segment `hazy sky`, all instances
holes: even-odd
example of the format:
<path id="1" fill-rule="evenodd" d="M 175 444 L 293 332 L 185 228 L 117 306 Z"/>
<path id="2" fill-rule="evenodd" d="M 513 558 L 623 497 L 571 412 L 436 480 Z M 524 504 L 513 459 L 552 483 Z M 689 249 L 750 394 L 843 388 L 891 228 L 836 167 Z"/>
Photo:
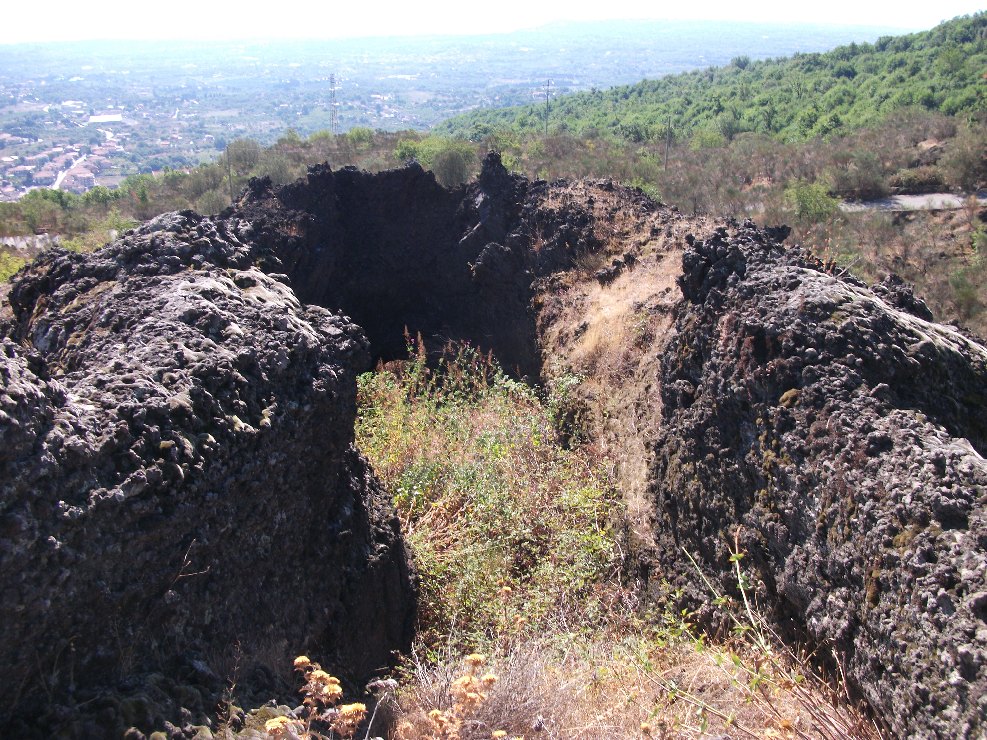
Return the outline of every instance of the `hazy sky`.
<path id="1" fill-rule="evenodd" d="M 0 43 L 31 41 L 113 38 L 193 38 L 326 37 L 442 33 L 474 33 L 507 31 L 537 26 L 556 20 L 594 20 L 610 18 L 703 19 L 817 23 L 835 25 L 874 25 L 911 30 L 928 29 L 943 20 L 984 9 L 978 2 L 958 0 L 934 0 L 930 2 L 846 0 L 815 2 L 788 0 L 765 2 L 733 0 L 705 0 L 701 2 L 626 0 L 497 0 L 481 2 L 474 0 L 236 0 L 171 0 L 166 2 L 53 0 L 42 2 L 21 0 L 5 3 L 0 26 Z"/>

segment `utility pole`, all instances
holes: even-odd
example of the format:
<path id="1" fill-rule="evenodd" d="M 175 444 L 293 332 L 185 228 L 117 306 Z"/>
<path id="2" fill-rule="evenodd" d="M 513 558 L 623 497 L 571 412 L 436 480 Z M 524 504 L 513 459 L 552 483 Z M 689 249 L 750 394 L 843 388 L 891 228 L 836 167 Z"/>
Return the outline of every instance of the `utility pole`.
<path id="1" fill-rule="evenodd" d="M 335 74 L 330 74 L 330 130 L 333 135 L 338 135 L 339 131 L 336 94 L 336 79 Z"/>
<path id="2" fill-rule="evenodd" d="M 552 80 L 550 79 L 546 81 L 545 91 L 546 101 L 545 124 L 545 136 L 548 137 L 549 127 L 550 103 L 550 93 L 552 84 Z"/>
<path id="3" fill-rule="evenodd" d="M 230 194 L 230 202 L 232 206 L 234 203 L 234 188 L 231 164 L 229 147 L 229 143 L 227 143 L 226 150 L 226 160 Z"/>

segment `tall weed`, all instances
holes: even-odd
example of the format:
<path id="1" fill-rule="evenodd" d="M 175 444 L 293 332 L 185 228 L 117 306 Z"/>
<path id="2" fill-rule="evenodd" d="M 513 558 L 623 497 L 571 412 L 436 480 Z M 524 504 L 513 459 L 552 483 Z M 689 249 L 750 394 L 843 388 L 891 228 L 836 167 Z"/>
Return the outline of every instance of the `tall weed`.
<path id="1" fill-rule="evenodd" d="M 618 576 L 621 554 L 617 534 L 623 506 L 605 461 L 588 445 L 566 450 L 560 442 L 551 407 L 531 388 L 507 377 L 492 359 L 468 345 L 448 349 L 435 368 L 429 367 L 420 344 L 413 341 L 408 361 L 361 376 L 358 387 L 360 408 L 356 440 L 390 491 L 415 555 L 422 582 L 419 632 L 430 650 L 451 643 L 464 650 L 563 622 L 585 622 L 600 618 L 619 590 Z"/>

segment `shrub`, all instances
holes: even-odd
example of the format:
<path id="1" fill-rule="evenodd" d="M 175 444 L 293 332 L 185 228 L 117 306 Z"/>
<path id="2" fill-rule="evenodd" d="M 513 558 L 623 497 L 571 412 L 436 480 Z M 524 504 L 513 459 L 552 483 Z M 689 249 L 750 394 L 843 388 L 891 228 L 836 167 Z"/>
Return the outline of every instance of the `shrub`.
<path id="1" fill-rule="evenodd" d="M 987 125 L 980 123 L 966 125 L 950 143 L 941 162 L 951 185 L 966 190 L 972 190 L 987 181 Z"/>
<path id="2" fill-rule="evenodd" d="M 690 140 L 690 147 L 694 152 L 702 149 L 717 148 L 725 146 L 726 142 L 726 138 L 720 130 L 711 128 L 700 128 L 694 132 Z"/>
<path id="3" fill-rule="evenodd" d="M 829 170 L 830 190 L 835 194 L 844 198 L 866 200 L 882 197 L 888 193 L 888 187 L 882 169 L 880 160 L 871 152 L 854 151 L 842 165 Z"/>
<path id="4" fill-rule="evenodd" d="M 206 192 L 195 201 L 195 210 L 200 213 L 206 215 L 216 214 L 220 212 L 230 205 L 229 191 L 221 187 Z"/>
<path id="5" fill-rule="evenodd" d="M 374 136 L 374 132 L 371 128 L 358 126 L 348 130 L 345 135 L 346 139 L 353 145 L 358 148 L 364 148 L 368 146 L 373 142 Z"/>
<path id="6" fill-rule="evenodd" d="M 953 291 L 953 302 L 961 319 L 969 320 L 983 309 L 980 297 L 979 280 L 981 270 L 971 266 L 956 270 L 949 278 L 949 284 Z"/>
<path id="7" fill-rule="evenodd" d="M 785 198 L 786 206 L 792 210 L 798 220 L 807 223 L 817 223 L 828 220 L 838 212 L 839 202 L 829 194 L 825 185 L 818 183 L 799 182 L 785 189 Z"/>
<path id="8" fill-rule="evenodd" d="M 22 267 L 26 264 L 26 260 L 11 254 L 5 252 L 0 254 L 0 283 L 6 282 Z"/>
<path id="9" fill-rule="evenodd" d="M 892 175 L 889 182 L 893 192 L 905 194 L 920 194 L 942 192 L 948 188 L 944 174 L 940 168 L 935 166 L 921 166 L 900 170 Z"/>
<path id="10" fill-rule="evenodd" d="M 469 178 L 469 169 L 466 158 L 462 152 L 454 148 L 448 148 L 437 153 L 432 164 L 432 170 L 438 182 L 448 187 L 464 183 Z"/>
<path id="11" fill-rule="evenodd" d="M 408 139 L 401 139 L 394 151 L 395 158 L 402 162 L 413 159 L 417 160 L 424 168 L 433 172 L 440 183 L 448 187 L 460 184 L 469 178 L 476 155 L 475 145 L 469 142 L 455 139 L 434 136 L 430 136 L 420 140 Z"/>

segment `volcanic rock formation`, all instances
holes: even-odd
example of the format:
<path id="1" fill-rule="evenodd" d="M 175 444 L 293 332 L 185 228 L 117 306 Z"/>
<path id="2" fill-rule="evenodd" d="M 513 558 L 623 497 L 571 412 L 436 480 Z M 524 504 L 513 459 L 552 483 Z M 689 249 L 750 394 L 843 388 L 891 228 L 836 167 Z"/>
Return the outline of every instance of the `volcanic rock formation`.
<path id="1" fill-rule="evenodd" d="M 90 698 L 79 686 L 120 686 L 138 672 L 166 670 L 176 658 L 210 672 L 208 656 L 239 640 L 246 648 L 281 634 L 320 652 L 353 677 L 365 676 L 408 640 L 415 601 L 400 535 L 371 473 L 351 446 L 356 371 L 403 352 L 406 332 L 421 333 L 430 347 L 465 339 L 491 350 L 516 375 L 572 387 L 567 419 L 571 435 L 590 434 L 614 456 L 628 501 L 640 572 L 654 584 L 670 580 L 702 600 L 686 550 L 726 589 L 731 548 L 743 549 L 763 604 L 784 636 L 832 648 L 853 687 L 898 735 L 976 737 L 987 731 L 987 463 L 987 350 L 955 329 L 934 324 L 925 306 L 894 279 L 872 289 L 778 242 L 787 232 L 691 218 L 608 181 L 533 183 L 508 174 L 492 154 L 476 183 L 448 191 L 417 166 L 376 175 L 321 166 L 285 188 L 254 180 L 235 207 L 213 220 L 182 212 L 161 217 L 92 256 L 52 253 L 16 279 L 3 343 L 0 448 L 0 655 L 14 670 L 5 717 L 19 716 L 48 688 L 71 720 L 71 703 Z"/>
<path id="2" fill-rule="evenodd" d="M 190 213 L 164 215 L 92 256 L 50 252 L 20 277 L 8 297 L 14 313 L 2 343 L 0 414 L 0 661 L 4 666 L 2 702 L 10 736 L 29 736 L 26 725 L 69 736 L 118 737 L 130 726 L 159 730 L 166 719 L 181 725 L 179 705 L 201 721 L 216 712 L 216 702 L 238 661 L 241 684 L 258 668 L 280 673 L 302 649 L 315 649 L 349 678 L 361 679 L 389 662 L 391 650 L 408 646 L 415 611 L 414 586 L 395 517 L 366 463 L 352 447 L 356 373 L 368 365 L 368 345 L 358 326 L 317 306 L 303 306 L 283 282 L 252 265 L 249 224 L 235 219 L 215 223 Z"/>
<path id="3" fill-rule="evenodd" d="M 987 465 L 982 456 L 987 446 L 987 350 L 952 328 L 927 322 L 928 310 L 894 283 L 871 290 L 851 277 L 826 274 L 816 262 L 783 250 L 752 226 L 729 232 L 725 227 L 685 252 L 680 283 L 684 297 L 662 364 L 663 427 L 651 479 L 657 507 L 656 534 L 666 569 L 683 571 L 679 547 L 699 555 L 712 571 L 728 571 L 731 548 L 739 547 L 762 583 L 762 597 L 788 631 L 834 650 L 849 680 L 896 733 L 903 737 L 981 737 L 987 730 Z"/>

